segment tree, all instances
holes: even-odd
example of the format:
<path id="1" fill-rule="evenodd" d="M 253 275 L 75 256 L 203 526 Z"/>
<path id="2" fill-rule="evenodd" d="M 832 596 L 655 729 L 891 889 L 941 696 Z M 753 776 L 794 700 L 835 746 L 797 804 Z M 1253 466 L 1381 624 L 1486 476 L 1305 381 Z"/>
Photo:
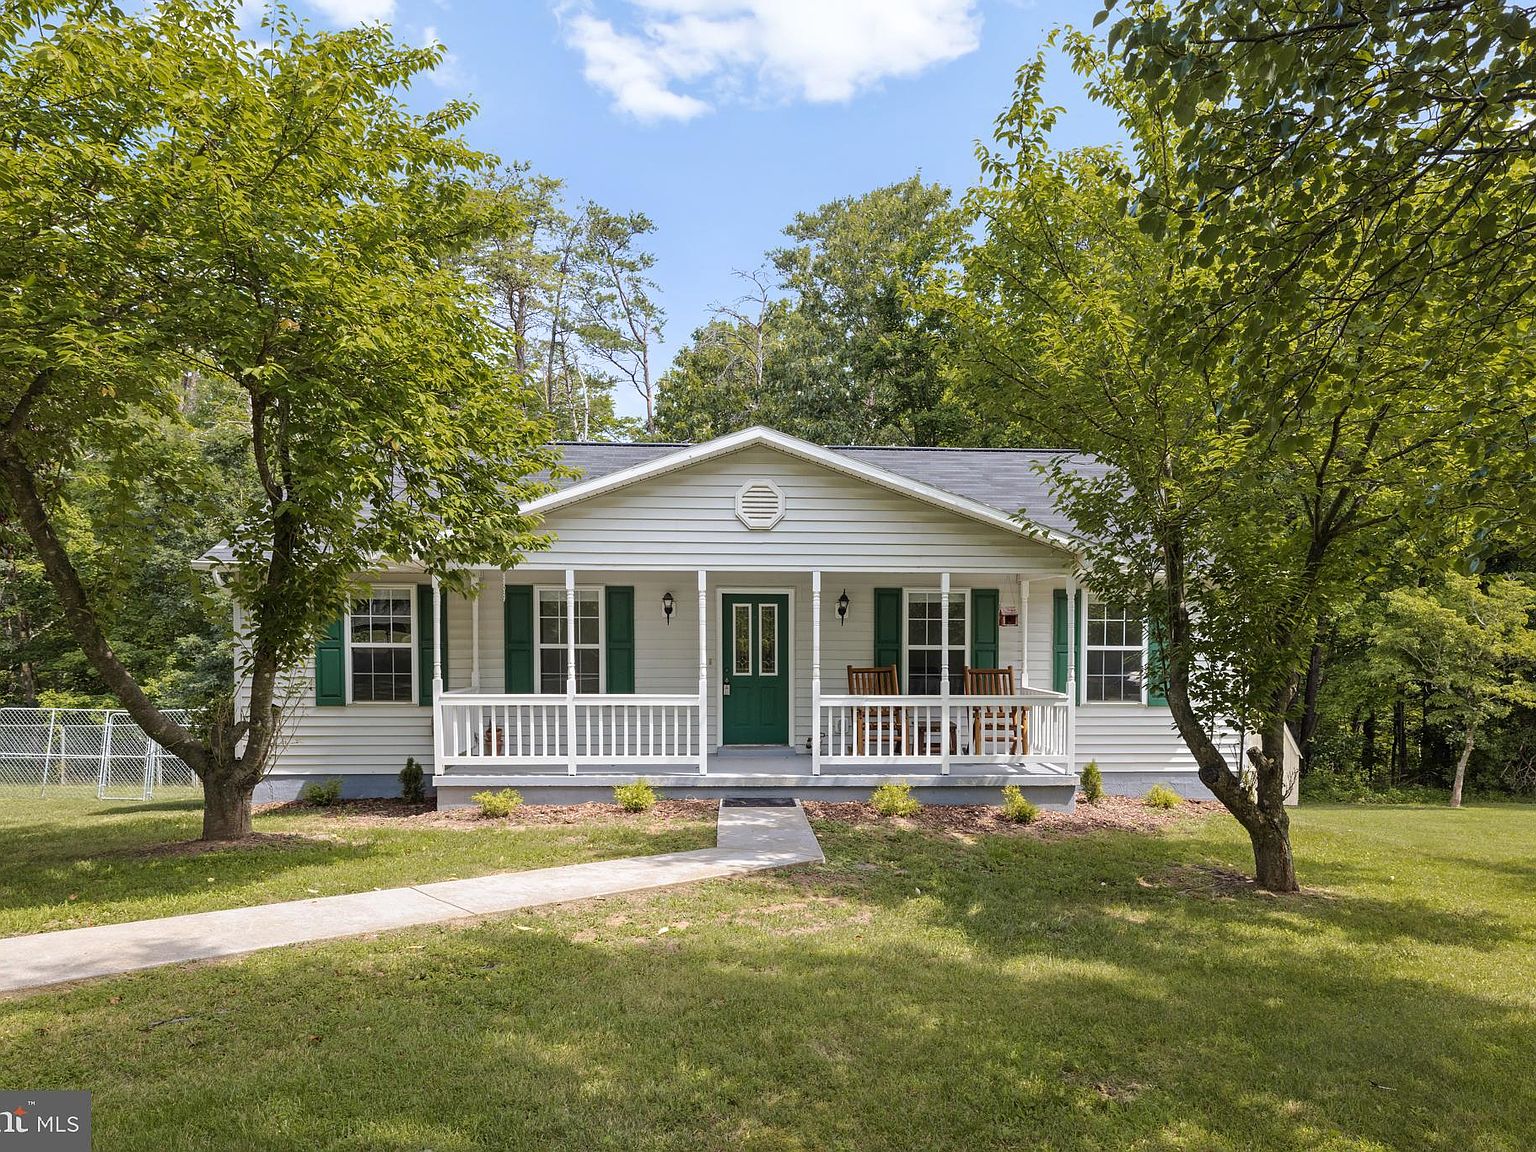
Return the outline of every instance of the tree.
<path id="1" fill-rule="evenodd" d="M 530 395 L 508 368 L 514 352 L 484 312 L 480 291 L 457 267 L 459 253 L 493 226 L 471 187 L 493 164 L 454 135 L 472 112 L 458 103 L 421 117 L 405 112 L 397 93 L 439 58 L 440 48 L 402 48 L 382 26 L 313 34 L 280 8 L 271 15 L 266 47 L 240 40 L 232 10 L 169 0 L 140 14 L 82 2 L 9 5 L 0 18 L 0 115 L 11 144 L 0 157 L 0 486 L 10 516 L 23 527 L 62 609 L 68 629 L 103 683 L 150 736 L 190 765 L 205 786 L 204 837 L 236 837 L 250 831 L 250 799 L 278 732 L 278 683 L 346 604 L 355 579 L 382 555 L 412 560 L 452 584 L 463 562 L 510 564 L 540 540 L 517 506 L 541 489 L 528 476 L 553 464 Z M 89 461 L 109 468 L 158 422 L 177 420 L 180 383 L 189 367 L 241 389 L 258 491 L 225 527 L 239 565 L 230 587 L 249 621 L 242 661 L 248 704 L 211 709 L 196 732 L 171 721 L 116 652 L 109 615 L 87 587 L 59 517 L 55 478 Z"/>
<path id="2" fill-rule="evenodd" d="M 770 254 L 802 327 L 796 334 L 805 375 L 797 399 L 842 424 L 836 435 L 817 437 L 829 442 L 934 445 L 960 442 L 968 426 L 968 414 L 946 403 L 946 312 L 932 305 L 929 289 L 953 257 L 961 233 L 960 216 L 951 206 L 949 189 L 913 178 L 799 214 L 784 232 L 794 243 Z"/>
<path id="3" fill-rule="evenodd" d="M 1429 717 L 1460 732 L 1461 740 L 1449 801 L 1453 808 L 1461 805 L 1467 767 L 1485 724 L 1508 716 L 1515 706 L 1536 707 L 1536 687 L 1529 678 L 1536 667 L 1536 631 L 1532 631 L 1532 615 L 1536 610 L 1536 589 L 1515 577 L 1493 577 L 1483 584 L 1477 578 L 1449 572 L 1432 588 L 1395 588 L 1386 595 L 1384 618 L 1372 636 L 1379 651 L 1392 657 L 1400 672 L 1423 690 Z"/>
<path id="4" fill-rule="evenodd" d="M 994 401 L 1050 439 L 1092 452 L 1108 470 L 1056 469 L 1057 485 L 1090 559 L 1088 582 L 1104 597 L 1149 617 L 1162 659 L 1151 670 L 1206 784 L 1251 837 L 1259 885 L 1274 891 L 1296 890 L 1282 767 L 1286 726 L 1298 708 L 1314 644 L 1333 607 L 1375 584 L 1391 539 L 1441 538 L 1446 518 L 1467 514 L 1460 500 L 1477 438 L 1505 432 L 1506 390 L 1519 387 L 1520 357 L 1485 325 L 1474 331 L 1457 324 L 1459 286 L 1430 282 L 1418 287 L 1418 326 L 1409 331 L 1389 322 L 1400 301 L 1387 299 L 1341 316 L 1316 311 L 1268 331 L 1250 330 L 1241 349 L 1207 324 L 1227 249 L 1211 249 L 1198 227 L 1152 228 L 1126 206 L 1145 187 L 1178 188 L 1182 139 L 1158 93 L 1116 67 L 1087 36 L 1068 34 L 1064 43 L 1093 95 L 1116 111 L 1131 142 L 1129 156 L 1107 148 L 1054 153 L 1047 141 L 1057 113 L 1042 102 L 1043 57 L 1021 69 L 1015 100 L 997 121 L 998 148 L 981 150 L 984 183 L 966 198 L 984 237 L 970 249 L 952 307 L 975 390 L 1005 389 Z M 1246 765 L 1229 763 L 1210 734 L 1228 724 L 1259 735 Z"/>
<path id="5" fill-rule="evenodd" d="M 589 203 L 586 210 L 584 241 L 590 253 L 590 269 L 582 287 L 580 333 L 586 348 L 633 388 L 645 404 L 645 432 L 655 432 L 655 396 L 651 360 L 654 343 L 661 338 L 665 315 L 654 297 L 658 287 L 649 276 L 655 258 L 638 247 L 638 240 L 654 230 L 654 224 L 641 213 L 619 214 Z"/>
<path id="6" fill-rule="evenodd" d="M 633 434 L 636 422 L 617 416 L 614 399 L 615 379 L 602 369 L 586 338 L 594 333 L 583 328 L 582 306 L 608 276 L 591 241 L 594 207 L 588 204 L 573 212 L 565 207 L 561 181 L 534 174 L 520 163 L 495 174 L 482 188 L 489 214 L 506 224 L 492 231 L 465 256 L 465 268 L 487 291 L 492 315 L 514 340 L 516 376 L 542 382 L 543 403 L 558 438 L 580 440 Z M 595 331 L 606 348 L 613 341 L 605 326 Z"/>

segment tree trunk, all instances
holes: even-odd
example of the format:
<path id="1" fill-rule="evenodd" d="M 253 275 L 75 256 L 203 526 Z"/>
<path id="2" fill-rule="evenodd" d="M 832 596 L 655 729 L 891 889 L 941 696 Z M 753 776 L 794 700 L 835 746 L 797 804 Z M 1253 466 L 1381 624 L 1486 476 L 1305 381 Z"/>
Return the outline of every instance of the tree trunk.
<path id="1" fill-rule="evenodd" d="M 1303 698 L 1303 712 L 1299 729 L 1300 773 L 1305 776 L 1312 770 L 1315 740 L 1319 718 L 1318 702 L 1322 680 L 1324 648 L 1319 640 L 1312 645 Z"/>
<path id="2" fill-rule="evenodd" d="M 1360 753 L 1360 767 L 1369 787 L 1375 785 L 1376 731 L 1376 719 L 1373 711 L 1366 715 L 1362 727 L 1362 743 Z"/>
<path id="3" fill-rule="evenodd" d="M 252 835 L 252 805 L 253 785 L 247 785 L 233 773 L 214 771 L 203 777 L 204 807 L 202 839 L 213 841 L 232 840 Z"/>
<path id="4" fill-rule="evenodd" d="M 1163 586 L 1169 611 L 1165 694 L 1174 723 L 1197 762 L 1199 778 L 1248 832 L 1254 851 L 1256 881 L 1262 889 L 1279 893 L 1298 892 L 1289 835 L 1289 820 L 1285 807 L 1284 751 L 1286 714 L 1294 701 L 1300 674 L 1276 693 L 1270 713 L 1273 719 L 1261 733 L 1261 747 L 1247 752 L 1256 772 L 1256 788 L 1251 792 L 1216 746 L 1197 714 L 1189 695 L 1190 645 L 1191 627 L 1188 606 L 1184 599 L 1182 550 L 1165 545 L 1166 579 Z"/>
<path id="5" fill-rule="evenodd" d="M 1466 770 L 1475 745 L 1476 729 L 1475 725 L 1469 725 L 1462 750 L 1456 764 L 1449 804 L 1452 808 L 1461 807 Z"/>
<path id="6" fill-rule="evenodd" d="M 1299 891 L 1294 868 L 1294 860 L 1287 829 L 1267 822 L 1263 827 L 1248 829 L 1254 853 L 1256 881 L 1260 887 L 1270 892 L 1287 893 Z"/>

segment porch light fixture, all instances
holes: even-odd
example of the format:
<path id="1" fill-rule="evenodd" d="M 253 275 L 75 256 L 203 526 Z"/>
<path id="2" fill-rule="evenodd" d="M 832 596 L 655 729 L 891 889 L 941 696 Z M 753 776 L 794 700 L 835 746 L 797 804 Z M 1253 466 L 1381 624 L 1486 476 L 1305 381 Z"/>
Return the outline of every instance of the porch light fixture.
<path id="1" fill-rule="evenodd" d="M 674 611 L 675 601 L 672 593 L 668 591 L 662 596 L 662 608 L 667 625 L 670 626 L 670 621 Z"/>
<path id="2" fill-rule="evenodd" d="M 840 626 L 844 623 L 850 606 L 850 601 L 845 588 L 836 602 L 836 611 Z"/>

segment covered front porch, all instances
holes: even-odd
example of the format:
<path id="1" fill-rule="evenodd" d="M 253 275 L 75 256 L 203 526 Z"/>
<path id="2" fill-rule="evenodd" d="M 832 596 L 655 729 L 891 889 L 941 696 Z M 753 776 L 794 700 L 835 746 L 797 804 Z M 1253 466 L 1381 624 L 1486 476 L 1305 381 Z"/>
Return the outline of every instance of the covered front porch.
<path id="1" fill-rule="evenodd" d="M 458 673 L 451 687 L 444 682 L 441 628 L 433 643 L 433 738 L 440 803 L 462 802 L 481 788 L 513 787 L 542 799 L 578 798 L 642 776 L 668 795 L 746 794 L 863 798 L 879 783 L 899 779 L 955 802 L 980 800 L 1013 782 L 1050 806 L 1069 806 L 1078 779 L 1073 766 L 1075 668 L 1069 667 L 1066 693 L 1037 686 L 1049 681 L 1051 589 L 1073 586 L 1070 572 L 1052 571 L 998 573 L 806 571 L 794 573 L 678 569 L 598 572 L 567 568 L 557 572 L 477 572 L 478 594 L 442 610 L 442 588 L 434 588 L 434 620 L 469 614 L 470 652 L 454 655 Z M 848 669 L 880 663 L 893 669 L 900 691 L 850 692 Z M 482 617 L 506 614 L 508 642 L 499 662 L 483 660 Z M 528 612 L 533 678 L 512 692 L 511 661 L 528 658 L 513 612 Z M 968 692 L 964 669 L 983 666 L 1004 671 L 1008 692 Z"/>

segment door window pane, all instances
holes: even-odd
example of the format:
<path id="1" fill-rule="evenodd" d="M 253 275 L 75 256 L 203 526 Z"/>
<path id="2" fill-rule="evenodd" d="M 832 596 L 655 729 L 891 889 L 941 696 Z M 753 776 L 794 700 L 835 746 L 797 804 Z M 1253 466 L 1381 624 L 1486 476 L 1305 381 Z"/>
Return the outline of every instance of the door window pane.
<path id="1" fill-rule="evenodd" d="M 750 675 L 752 670 L 751 621 L 751 609 L 749 604 L 740 603 L 733 605 L 733 675 Z"/>
<path id="2" fill-rule="evenodd" d="M 778 606 L 772 603 L 759 604 L 759 674 L 765 676 L 777 676 Z"/>

